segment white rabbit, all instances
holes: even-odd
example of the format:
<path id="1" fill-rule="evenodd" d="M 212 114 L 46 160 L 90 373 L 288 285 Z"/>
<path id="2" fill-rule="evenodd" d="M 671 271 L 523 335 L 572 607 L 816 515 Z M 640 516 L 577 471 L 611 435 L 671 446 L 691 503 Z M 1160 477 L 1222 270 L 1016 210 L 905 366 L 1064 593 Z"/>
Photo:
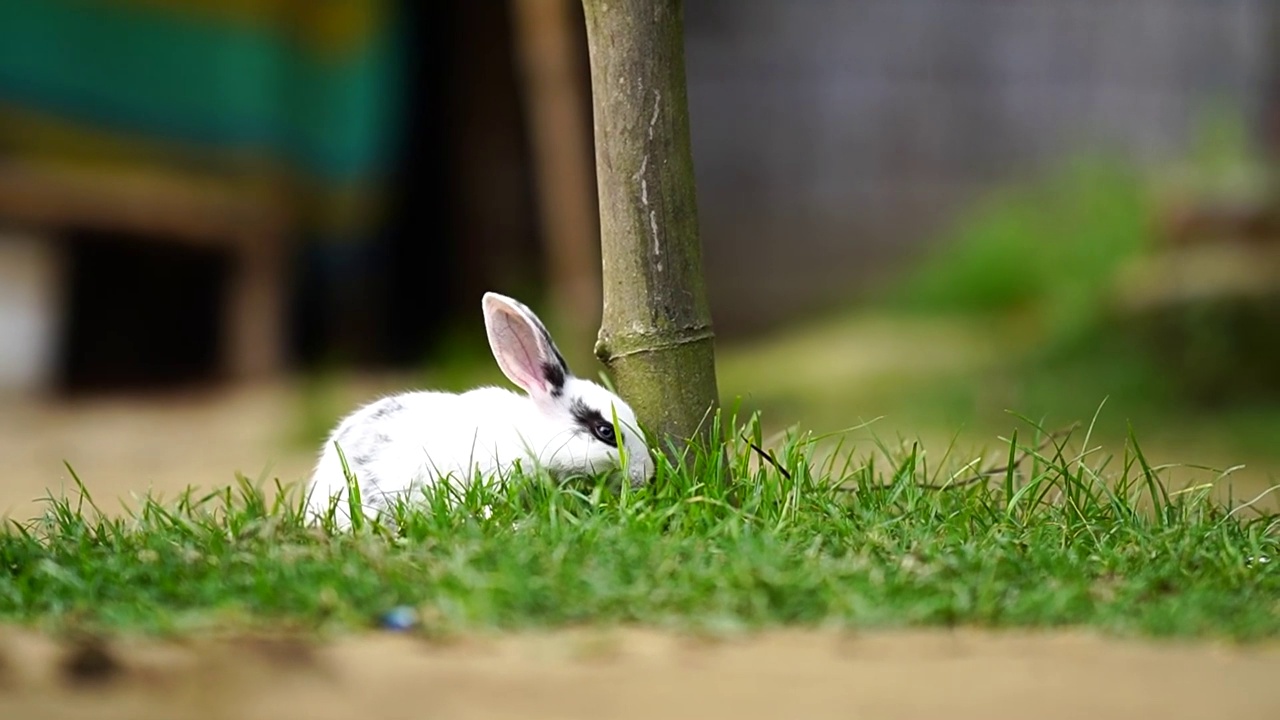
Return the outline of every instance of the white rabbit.
<path id="1" fill-rule="evenodd" d="M 481 387 L 459 394 L 431 391 L 406 392 L 370 402 L 342 419 L 327 439 L 308 487 L 308 512 L 313 520 L 326 514 L 335 497 L 339 527 L 348 527 L 347 482 L 335 445 L 340 448 L 359 489 L 365 512 L 371 516 L 387 506 L 388 499 L 440 481 L 464 484 L 477 476 L 507 475 L 519 463 L 526 472 L 541 467 L 554 476 L 622 469 L 622 456 L 626 456 L 626 473 L 633 487 L 645 484 L 653 475 L 654 464 L 630 406 L 600 385 L 572 375 L 546 328 L 528 307 L 509 297 L 490 292 L 483 295 L 482 306 L 489 344 L 499 367 L 512 382 L 527 392 L 527 396 L 499 387 Z"/>

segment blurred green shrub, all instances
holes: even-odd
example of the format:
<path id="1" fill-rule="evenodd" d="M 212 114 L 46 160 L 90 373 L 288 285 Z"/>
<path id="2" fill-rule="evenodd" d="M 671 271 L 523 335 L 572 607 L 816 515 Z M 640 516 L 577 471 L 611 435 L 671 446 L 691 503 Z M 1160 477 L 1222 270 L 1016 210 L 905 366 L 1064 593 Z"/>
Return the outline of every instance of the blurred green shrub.
<path id="1" fill-rule="evenodd" d="M 1040 182 L 1007 189 L 994 194 L 959 222 L 894 294 L 891 303 L 900 309 L 945 314 L 1015 314 L 1028 317 L 1051 335 L 1074 332 L 1093 319 L 1118 266 L 1141 251 L 1147 233 L 1148 203 L 1140 175 L 1120 164 L 1100 159 L 1075 160 Z"/>
<path id="2" fill-rule="evenodd" d="M 1127 407 L 1173 408 L 1259 405 L 1280 397 L 1280 286 L 1275 293 L 1244 292 L 1245 278 L 1240 273 L 1219 278 L 1220 292 L 1178 293 L 1183 281 L 1203 287 L 1214 273 L 1194 256 L 1169 273 L 1169 261 L 1180 253 L 1160 242 L 1162 212 L 1179 202 L 1190 207 L 1204 200 L 1259 202 L 1267 173 L 1238 114 L 1211 107 L 1198 124 L 1184 162 L 1149 174 L 1105 158 L 1075 159 L 1039 181 L 999 190 L 962 218 L 889 297 L 891 307 L 917 313 L 1017 320 L 1016 328 L 1029 332 L 1024 352 L 1008 360 L 1019 401 L 1038 407 L 1070 405 L 1075 394 L 1095 402 L 1105 395 Z M 1124 308 L 1116 293 L 1134 268 L 1144 268 L 1158 297 L 1141 308 Z"/>

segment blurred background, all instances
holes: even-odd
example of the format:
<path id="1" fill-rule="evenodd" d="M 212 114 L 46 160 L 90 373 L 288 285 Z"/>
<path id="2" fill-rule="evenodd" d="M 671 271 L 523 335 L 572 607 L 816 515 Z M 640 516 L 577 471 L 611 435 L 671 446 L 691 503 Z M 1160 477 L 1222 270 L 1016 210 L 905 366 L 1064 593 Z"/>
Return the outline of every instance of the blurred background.
<path id="1" fill-rule="evenodd" d="M 61 492 L 74 472 L 99 496 L 228 484 L 235 475 L 302 481 L 331 422 L 374 394 L 429 384 L 453 389 L 503 380 L 487 354 L 478 299 L 487 288 L 522 297 L 543 315 L 579 374 L 593 376 L 600 287 L 588 62 L 579 0 L 413 2 L 382 0 L 0 0 L 0 454 L 0 513 L 29 516 L 46 491 Z M 966 459 L 1030 421 L 1052 428 L 1096 418 L 1095 438 L 1117 454 L 1131 425 L 1152 461 L 1241 468 L 1229 493 L 1251 496 L 1276 481 L 1280 442 L 1280 4 L 1267 0 L 853 0 L 685 0 L 686 63 L 702 242 L 725 402 L 760 411 L 774 431 L 796 423 L 820 433 L 876 420 L 850 436 L 859 446 L 917 440 L 938 455 L 954 440 Z"/>

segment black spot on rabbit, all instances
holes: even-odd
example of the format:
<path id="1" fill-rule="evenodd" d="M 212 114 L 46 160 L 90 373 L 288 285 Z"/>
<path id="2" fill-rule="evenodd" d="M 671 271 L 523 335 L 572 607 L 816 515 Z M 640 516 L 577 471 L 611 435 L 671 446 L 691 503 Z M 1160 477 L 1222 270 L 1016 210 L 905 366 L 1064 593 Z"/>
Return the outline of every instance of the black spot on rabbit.
<path id="1" fill-rule="evenodd" d="M 567 362 L 560 351 L 549 333 L 544 326 L 538 323 L 538 328 L 547 346 L 551 352 L 562 373 L 567 373 Z"/>
<path id="2" fill-rule="evenodd" d="M 580 429 L 606 444 L 613 447 L 617 447 L 617 438 L 613 424 L 610 420 L 606 419 L 600 411 L 590 407 L 579 400 L 575 400 L 570 407 L 570 411 Z"/>
<path id="3" fill-rule="evenodd" d="M 550 385 L 552 396 L 559 397 L 563 394 L 566 377 L 566 372 L 563 363 L 563 359 L 561 359 L 561 364 L 549 363 L 543 364 L 542 368 L 544 377 Z"/>
<path id="4" fill-rule="evenodd" d="M 394 398 L 387 398 L 375 406 L 370 417 L 373 420 L 380 420 L 388 418 L 398 413 L 404 409 L 402 404 Z"/>

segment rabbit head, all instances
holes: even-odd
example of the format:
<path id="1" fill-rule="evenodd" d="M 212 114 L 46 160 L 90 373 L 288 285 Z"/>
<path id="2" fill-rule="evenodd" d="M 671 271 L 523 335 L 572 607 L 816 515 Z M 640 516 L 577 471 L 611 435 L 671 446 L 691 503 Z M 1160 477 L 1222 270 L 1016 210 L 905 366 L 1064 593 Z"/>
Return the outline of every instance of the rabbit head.
<path id="1" fill-rule="evenodd" d="M 574 376 L 543 323 L 527 306 L 511 298 L 489 291 L 483 296 L 482 305 L 488 340 L 499 368 L 511 382 L 525 391 L 540 417 L 540 424 L 555 429 L 553 440 L 540 455 L 540 460 L 550 471 L 559 473 L 623 471 L 633 486 L 643 485 L 653 476 L 654 464 L 633 411 L 626 402 L 599 384 Z"/>

